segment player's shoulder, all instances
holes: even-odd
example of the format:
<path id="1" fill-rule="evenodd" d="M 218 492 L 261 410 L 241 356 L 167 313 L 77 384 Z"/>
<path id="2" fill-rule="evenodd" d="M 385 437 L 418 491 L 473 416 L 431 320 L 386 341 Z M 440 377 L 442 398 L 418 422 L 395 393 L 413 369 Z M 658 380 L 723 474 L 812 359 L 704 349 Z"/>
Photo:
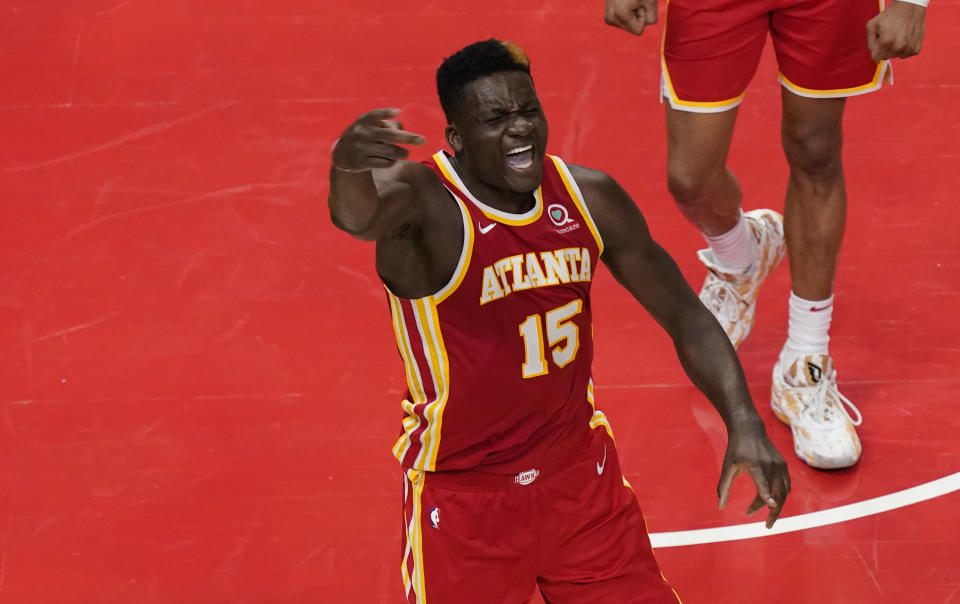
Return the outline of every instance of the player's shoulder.
<path id="1" fill-rule="evenodd" d="M 605 241 L 614 242 L 627 225 L 635 225 L 628 228 L 635 228 L 637 218 L 642 221 L 642 215 L 631 197 L 613 176 L 603 171 L 576 165 L 568 165 L 570 171 L 577 183 L 583 195 L 584 201 Z"/>
<path id="2" fill-rule="evenodd" d="M 610 175 L 604 171 L 575 164 L 567 164 L 568 169 L 582 192 L 588 205 L 603 204 L 618 196 L 622 190 L 616 180 Z"/>

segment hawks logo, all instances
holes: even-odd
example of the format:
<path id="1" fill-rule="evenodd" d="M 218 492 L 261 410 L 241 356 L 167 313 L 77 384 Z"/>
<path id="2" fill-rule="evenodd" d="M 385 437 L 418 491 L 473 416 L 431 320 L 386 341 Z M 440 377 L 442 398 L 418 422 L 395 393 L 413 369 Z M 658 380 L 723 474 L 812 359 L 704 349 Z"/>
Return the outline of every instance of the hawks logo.
<path id="1" fill-rule="evenodd" d="M 533 469 L 519 473 L 515 477 L 515 483 L 521 485 L 526 485 L 530 484 L 535 481 L 538 477 L 540 473 L 538 469 Z"/>

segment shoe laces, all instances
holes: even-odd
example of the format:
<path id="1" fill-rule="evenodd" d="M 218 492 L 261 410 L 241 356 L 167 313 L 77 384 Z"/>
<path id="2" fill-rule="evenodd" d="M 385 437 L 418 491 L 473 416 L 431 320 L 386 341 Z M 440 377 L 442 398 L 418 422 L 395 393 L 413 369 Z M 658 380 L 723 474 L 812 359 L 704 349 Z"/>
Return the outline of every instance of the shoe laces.
<path id="1" fill-rule="evenodd" d="M 859 426 L 862 422 L 862 416 L 858 408 L 849 399 L 839 392 L 836 381 L 837 372 L 834 370 L 830 376 L 824 375 L 819 382 L 810 387 L 810 396 L 807 403 L 806 410 L 813 419 L 819 423 L 832 423 L 833 417 L 837 415 L 844 418 L 854 426 Z M 848 408 L 855 414 L 856 419 L 848 413 Z M 828 404 L 831 399 L 837 402 L 833 404 Z"/>
<path id="2" fill-rule="evenodd" d="M 704 285 L 701 299 L 706 298 L 709 302 L 707 306 L 715 315 L 719 315 L 732 320 L 736 320 L 739 316 L 739 304 L 746 304 L 737 291 L 732 283 L 718 276 L 711 271 L 712 278 Z"/>

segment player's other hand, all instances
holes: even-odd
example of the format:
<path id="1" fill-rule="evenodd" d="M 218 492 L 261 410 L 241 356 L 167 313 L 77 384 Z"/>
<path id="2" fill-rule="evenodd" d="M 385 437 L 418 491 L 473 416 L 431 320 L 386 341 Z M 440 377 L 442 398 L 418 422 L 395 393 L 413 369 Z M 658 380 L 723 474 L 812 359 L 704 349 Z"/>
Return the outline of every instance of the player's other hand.
<path id="1" fill-rule="evenodd" d="M 756 485 L 756 496 L 747 510 L 749 516 L 765 506 L 769 510 L 765 527 L 771 528 L 779 516 L 791 487 L 790 479 L 786 462 L 770 441 L 761 423 L 760 428 L 731 434 L 729 438 L 718 487 L 719 505 L 720 509 L 725 508 L 731 486 L 735 478 L 742 473 L 747 473 Z"/>
<path id="2" fill-rule="evenodd" d="M 657 0 L 606 0 L 604 18 L 606 24 L 622 29 L 635 35 L 641 35 L 647 25 L 651 25 L 657 22 Z"/>
<path id="3" fill-rule="evenodd" d="M 897 1 L 893 1 L 887 8 L 867 23 L 868 48 L 873 62 L 894 58 L 905 58 L 916 55 L 920 52 L 925 32 L 925 18 L 926 8 L 912 3 Z"/>
<path id="4" fill-rule="evenodd" d="M 409 151 L 399 145 L 422 145 L 426 141 L 423 136 L 403 130 L 402 125 L 394 119 L 399 113 L 399 109 L 384 108 L 372 110 L 360 116 L 345 130 L 332 150 L 332 162 L 335 167 L 348 171 L 363 171 L 379 168 L 386 168 L 409 156 Z"/>

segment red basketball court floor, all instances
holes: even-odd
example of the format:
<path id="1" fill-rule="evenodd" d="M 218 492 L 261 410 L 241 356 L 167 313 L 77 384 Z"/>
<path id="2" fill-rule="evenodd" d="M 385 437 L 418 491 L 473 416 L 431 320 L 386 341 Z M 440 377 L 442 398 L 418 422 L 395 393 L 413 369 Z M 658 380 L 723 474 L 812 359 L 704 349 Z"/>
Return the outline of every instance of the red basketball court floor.
<path id="1" fill-rule="evenodd" d="M 432 73 L 441 58 L 472 41 L 496 35 L 526 46 L 551 124 L 551 151 L 571 161 L 605 169 L 623 182 L 695 287 L 704 274 L 693 255 L 702 242 L 676 211 L 665 190 L 663 117 L 657 94 L 659 25 L 639 40 L 601 23 L 602 2 L 311 2 L 304 0 L 7 0 L 0 10 L 0 602 L 16 604 L 402 602 L 399 562 L 400 474 L 388 451 L 399 428 L 402 375 L 370 247 L 332 228 L 325 207 L 328 149 L 354 115 L 377 106 L 401 107 L 405 126 L 429 137 L 417 160 L 442 145 L 442 118 L 433 92 Z M 768 410 L 769 371 L 785 335 L 788 274 L 782 266 L 761 295 L 757 328 L 740 352 L 753 394 L 775 443 L 788 455 L 794 486 L 777 533 L 755 538 L 757 519 L 742 515 L 752 495 L 743 477 L 727 510 L 717 511 L 714 491 L 725 437 L 718 417 L 684 377 L 665 335 L 604 272 L 595 285 L 598 399 L 618 434 L 625 469 L 645 510 L 662 567 L 687 603 L 960 602 L 960 417 L 958 364 L 960 293 L 960 146 L 960 19 L 957 0 L 933 0 L 922 56 L 895 64 L 896 85 L 848 104 L 845 155 L 851 203 L 840 272 L 832 344 L 845 394 L 863 410 L 864 459 L 854 469 L 825 473 L 809 469 L 792 456 L 789 432 Z M 742 179 L 747 207 L 781 207 L 786 170 L 778 145 L 779 91 L 769 49 L 740 112 L 731 163 Z M 726 531 L 683 532 L 742 525 Z"/>

